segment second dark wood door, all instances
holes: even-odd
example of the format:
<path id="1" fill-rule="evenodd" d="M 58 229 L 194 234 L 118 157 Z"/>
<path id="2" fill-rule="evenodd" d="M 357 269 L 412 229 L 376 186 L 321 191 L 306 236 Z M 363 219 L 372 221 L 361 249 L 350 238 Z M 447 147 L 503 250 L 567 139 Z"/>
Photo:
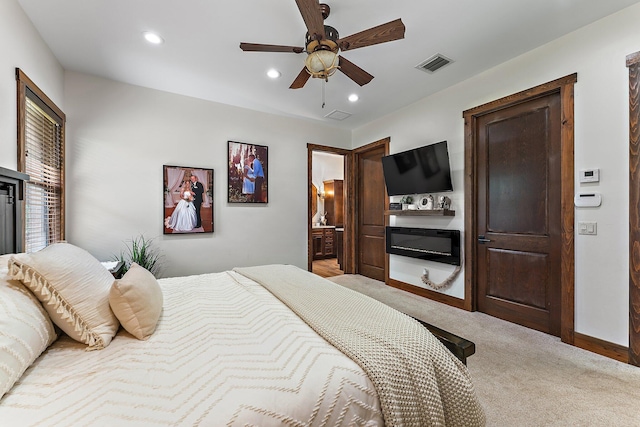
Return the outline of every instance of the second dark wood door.
<path id="1" fill-rule="evenodd" d="M 551 94 L 481 116 L 477 125 L 478 157 L 477 257 L 477 285 L 478 311 L 554 335 L 560 335 L 561 289 L 561 221 L 560 94 Z"/>
<path id="2" fill-rule="evenodd" d="M 385 245 L 385 219 L 384 215 L 385 203 L 385 186 L 381 159 L 385 154 L 386 149 L 384 145 L 380 145 L 374 148 L 358 153 L 358 214 L 357 265 L 359 274 L 381 281 L 385 281 L 386 250 Z"/>

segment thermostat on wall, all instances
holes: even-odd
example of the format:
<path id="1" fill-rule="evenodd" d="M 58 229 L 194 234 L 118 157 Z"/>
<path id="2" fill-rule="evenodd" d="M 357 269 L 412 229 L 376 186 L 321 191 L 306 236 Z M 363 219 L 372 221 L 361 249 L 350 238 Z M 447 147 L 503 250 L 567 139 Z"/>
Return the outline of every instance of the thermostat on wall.
<path id="1" fill-rule="evenodd" d="M 580 170 L 580 183 L 595 182 L 599 182 L 599 174 L 600 170 L 598 169 L 582 169 L 584 170 Z"/>
<path id="2" fill-rule="evenodd" d="M 589 193 L 579 193 L 575 195 L 574 202 L 576 207 L 596 207 L 600 206 L 602 201 L 602 197 L 600 193 L 594 192 Z"/>

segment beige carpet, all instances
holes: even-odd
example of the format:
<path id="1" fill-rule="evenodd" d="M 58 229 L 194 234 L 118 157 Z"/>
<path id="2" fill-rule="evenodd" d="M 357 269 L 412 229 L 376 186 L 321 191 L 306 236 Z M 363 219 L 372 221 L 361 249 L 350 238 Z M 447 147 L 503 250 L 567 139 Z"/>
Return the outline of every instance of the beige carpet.
<path id="1" fill-rule="evenodd" d="M 640 369 L 563 343 L 557 338 L 476 312 L 469 312 L 426 299 L 359 275 L 344 275 L 328 278 L 332 281 L 375 298 L 399 310 L 470 340 L 476 344 L 476 353 L 468 359 L 468 365 L 479 397 L 485 409 L 489 426 L 536 426 L 597 426 L 640 427 Z"/>

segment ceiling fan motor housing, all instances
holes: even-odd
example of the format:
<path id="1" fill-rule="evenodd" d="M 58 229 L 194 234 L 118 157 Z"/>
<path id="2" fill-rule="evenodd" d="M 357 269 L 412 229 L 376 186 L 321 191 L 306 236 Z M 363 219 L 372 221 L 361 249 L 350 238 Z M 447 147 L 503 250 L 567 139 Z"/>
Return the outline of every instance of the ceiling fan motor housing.
<path id="1" fill-rule="evenodd" d="M 324 39 L 316 40 L 307 32 L 305 38 L 305 44 L 307 53 L 311 53 L 319 49 L 330 50 L 334 52 L 338 52 L 338 47 L 337 40 L 339 39 L 339 35 L 338 31 L 334 28 L 328 25 L 324 25 L 325 35 Z"/>

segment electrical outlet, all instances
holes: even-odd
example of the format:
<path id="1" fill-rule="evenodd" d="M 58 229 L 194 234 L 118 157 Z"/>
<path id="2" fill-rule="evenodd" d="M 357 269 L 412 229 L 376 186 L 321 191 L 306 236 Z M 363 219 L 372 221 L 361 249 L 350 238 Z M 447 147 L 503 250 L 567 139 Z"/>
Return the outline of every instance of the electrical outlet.
<path id="1" fill-rule="evenodd" d="M 578 234 L 583 235 L 597 235 L 597 222 L 593 221 L 579 221 L 578 224 Z"/>

